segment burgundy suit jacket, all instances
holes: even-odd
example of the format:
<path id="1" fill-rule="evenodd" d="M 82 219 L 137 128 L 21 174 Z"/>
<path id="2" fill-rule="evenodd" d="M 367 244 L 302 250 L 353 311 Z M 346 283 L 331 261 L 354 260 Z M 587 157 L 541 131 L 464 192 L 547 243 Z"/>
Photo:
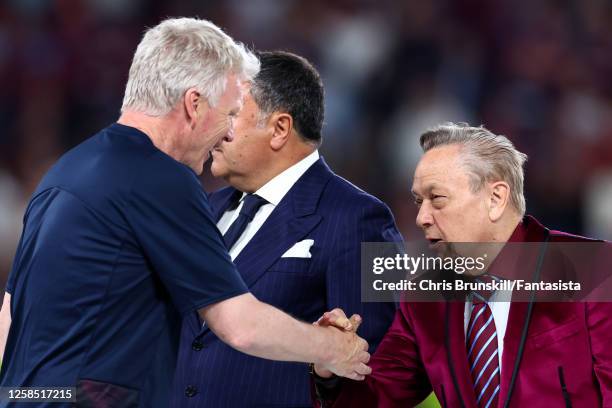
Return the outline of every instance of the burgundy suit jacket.
<path id="1" fill-rule="evenodd" d="M 523 351 L 512 390 L 510 386 L 530 302 L 513 302 L 510 308 L 504 342 L 498 407 L 612 407 L 612 303 L 596 302 L 534 302 Z M 341 386 L 332 391 L 313 386 L 314 407 L 373 407 L 384 408 L 413 406 L 419 403 L 433 390 L 443 407 L 477 407 L 467 360 L 464 329 L 464 301 L 426 303 L 420 302 L 402 302 L 394 321 L 369 363 L 373 371 L 363 382 L 342 379 Z M 511 241 L 541 242 L 549 231 L 531 217 L 526 217 L 513 234 Z M 550 242 L 569 241 L 582 241 L 587 239 L 555 231 L 550 231 Z"/>

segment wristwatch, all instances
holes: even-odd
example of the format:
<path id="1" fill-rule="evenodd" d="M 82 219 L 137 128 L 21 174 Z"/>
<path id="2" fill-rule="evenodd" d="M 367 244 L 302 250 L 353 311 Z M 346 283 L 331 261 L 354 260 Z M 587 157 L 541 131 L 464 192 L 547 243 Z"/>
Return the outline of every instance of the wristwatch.
<path id="1" fill-rule="evenodd" d="M 316 388 L 321 387 L 326 390 L 332 390 L 339 386 L 342 378 L 334 374 L 328 378 L 322 377 L 317 374 L 314 368 L 314 363 L 309 363 L 309 372 L 313 377 Z"/>

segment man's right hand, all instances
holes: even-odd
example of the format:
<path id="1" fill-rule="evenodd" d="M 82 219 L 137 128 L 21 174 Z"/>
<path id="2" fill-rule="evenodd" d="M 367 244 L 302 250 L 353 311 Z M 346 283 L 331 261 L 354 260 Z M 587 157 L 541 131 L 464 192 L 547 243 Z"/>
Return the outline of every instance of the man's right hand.
<path id="1" fill-rule="evenodd" d="M 349 320 L 341 309 L 335 309 L 330 312 L 326 312 L 315 324 L 323 327 L 327 327 L 338 339 L 333 343 L 339 347 L 334 351 L 338 357 L 332 359 L 329 363 L 315 364 L 314 368 L 317 375 L 325 378 L 330 377 L 334 374 L 356 380 L 363 380 L 365 376 L 371 373 L 371 369 L 366 365 L 369 361 L 370 357 L 367 342 L 356 334 L 358 328 L 361 323 L 361 317 L 358 315 L 353 315 Z"/>
<path id="2" fill-rule="evenodd" d="M 341 316 L 334 314 L 316 327 L 297 321 L 285 313 L 269 305 L 259 301 L 250 292 L 212 304 L 199 310 L 200 316 L 220 339 L 235 349 L 253 356 L 281 361 L 316 362 L 322 371 L 327 370 L 330 376 L 334 373 L 338 375 L 357 380 L 361 380 L 372 371 L 366 364 L 369 362 L 368 345 L 366 341 L 357 336 L 356 331 L 360 320 L 355 318 L 353 323 L 341 325 L 336 318 Z M 338 324 L 342 329 L 333 326 Z M 278 334 L 284 331 L 284 335 Z"/>

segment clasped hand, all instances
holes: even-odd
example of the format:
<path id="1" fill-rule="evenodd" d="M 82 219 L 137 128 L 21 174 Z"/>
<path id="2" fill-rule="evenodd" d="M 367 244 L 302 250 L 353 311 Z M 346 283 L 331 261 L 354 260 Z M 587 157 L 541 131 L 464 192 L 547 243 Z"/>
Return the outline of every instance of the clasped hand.
<path id="1" fill-rule="evenodd" d="M 321 377 L 328 378 L 334 374 L 356 380 L 363 380 L 365 376 L 371 373 L 371 368 L 367 366 L 370 358 L 368 351 L 368 343 L 356 334 L 358 328 L 362 321 L 361 317 L 355 313 L 349 320 L 341 309 L 337 308 L 330 312 L 326 312 L 313 324 L 323 327 L 327 327 L 336 338 L 334 342 L 336 349 L 332 354 L 338 357 L 333 358 L 327 363 L 314 364 L 314 371 Z"/>

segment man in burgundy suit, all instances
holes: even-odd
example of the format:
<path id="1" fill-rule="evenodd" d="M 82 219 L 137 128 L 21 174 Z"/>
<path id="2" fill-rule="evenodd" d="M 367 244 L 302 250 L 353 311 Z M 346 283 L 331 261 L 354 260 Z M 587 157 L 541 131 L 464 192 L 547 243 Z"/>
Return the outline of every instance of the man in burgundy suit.
<path id="1" fill-rule="evenodd" d="M 458 301 L 439 302 L 403 302 L 392 325 L 369 363 L 373 373 L 362 382 L 343 380 L 314 365 L 313 397 L 315 407 L 409 407 L 418 404 L 433 390 L 443 407 L 522 407 L 531 405 L 541 407 L 612 407 L 612 302 L 567 302 L 499 301 L 499 293 L 476 292 Z M 545 264 L 556 273 L 563 270 L 561 259 L 545 252 L 559 242 L 590 243 L 604 249 L 606 256 L 610 254 L 610 244 L 547 229 L 530 216 L 525 216 L 525 201 L 523 195 L 523 165 L 526 159 L 506 137 L 494 134 L 484 128 L 448 123 L 425 132 L 420 139 L 424 154 L 416 169 L 412 188 L 419 211 L 416 221 L 433 247 L 445 245 L 437 242 L 536 242 L 542 257 L 518 257 L 518 273 L 528 276 Z M 322 318 L 319 324 L 335 324 L 347 319 L 342 310 L 336 309 Z M 498 266 L 504 250 L 513 244 L 504 247 L 493 266 Z M 495 277 L 491 269 L 481 279 Z"/>

